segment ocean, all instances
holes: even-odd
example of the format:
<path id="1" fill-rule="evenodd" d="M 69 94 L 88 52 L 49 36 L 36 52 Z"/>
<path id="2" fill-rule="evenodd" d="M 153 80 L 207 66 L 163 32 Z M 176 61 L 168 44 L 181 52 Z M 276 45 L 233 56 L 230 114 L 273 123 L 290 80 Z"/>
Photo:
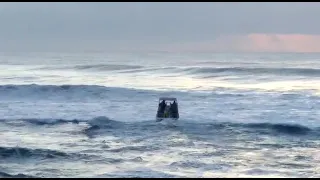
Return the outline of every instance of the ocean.
<path id="1" fill-rule="evenodd" d="M 0 53 L 0 177 L 142 177 L 288 177 L 320 177 L 320 95 L 320 54 L 296 53 L 174 53 L 164 52 L 142 53 L 106 53 L 101 52 L 89 53 L 22 53 Z M 180 117 L 177 122 L 155 122 L 159 97 L 175 97 L 178 101 Z"/>

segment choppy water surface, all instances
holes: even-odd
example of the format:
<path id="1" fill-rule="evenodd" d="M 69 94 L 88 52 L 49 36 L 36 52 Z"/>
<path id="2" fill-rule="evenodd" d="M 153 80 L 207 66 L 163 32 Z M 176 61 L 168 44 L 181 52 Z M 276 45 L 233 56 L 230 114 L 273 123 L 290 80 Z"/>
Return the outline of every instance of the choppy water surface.
<path id="1" fill-rule="evenodd" d="M 139 54 L 89 54 L 30 53 L 12 54 L 1 53 L 0 60 L 0 177 L 319 177 L 320 169 L 320 132 L 319 109 L 320 55 L 316 54 L 171 54 L 167 53 Z M 158 98 L 162 96 L 178 97 L 180 116 L 179 122 L 171 122 L 155 123 L 155 117 Z"/>

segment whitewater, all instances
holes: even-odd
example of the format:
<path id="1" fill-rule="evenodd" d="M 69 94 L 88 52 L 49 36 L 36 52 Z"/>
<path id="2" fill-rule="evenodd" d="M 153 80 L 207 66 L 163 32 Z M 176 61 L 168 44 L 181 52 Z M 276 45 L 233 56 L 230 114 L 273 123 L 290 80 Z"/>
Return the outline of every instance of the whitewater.
<path id="1" fill-rule="evenodd" d="M 174 53 L 164 52 L 142 53 L 69 53 L 45 52 L 33 53 L 22 52 L 20 53 L 0 53 L 0 177 L 124 177 L 272 177 L 320 177 L 320 95 L 320 54 L 296 53 Z M 180 118 L 177 123 L 157 123 L 155 119 L 158 103 L 158 98 L 164 96 L 178 98 Z"/>

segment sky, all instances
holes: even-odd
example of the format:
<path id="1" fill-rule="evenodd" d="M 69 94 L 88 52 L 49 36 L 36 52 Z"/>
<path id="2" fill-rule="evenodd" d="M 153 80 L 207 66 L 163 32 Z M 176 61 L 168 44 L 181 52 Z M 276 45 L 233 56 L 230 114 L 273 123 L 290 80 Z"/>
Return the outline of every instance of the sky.
<path id="1" fill-rule="evenodd" d="M 76 50 L 101 51 L 110 50 L 147 50 L 182 52 L 188 51 L 203 52 L 320 52 L 320 2 L 302 2 L 298 3 L 290 2 L 196 2 L 123 2 L 116 3 L 106 2 L 26 2 L 1 2 L 0 7 L 0 50 L 9 51 Z"/>

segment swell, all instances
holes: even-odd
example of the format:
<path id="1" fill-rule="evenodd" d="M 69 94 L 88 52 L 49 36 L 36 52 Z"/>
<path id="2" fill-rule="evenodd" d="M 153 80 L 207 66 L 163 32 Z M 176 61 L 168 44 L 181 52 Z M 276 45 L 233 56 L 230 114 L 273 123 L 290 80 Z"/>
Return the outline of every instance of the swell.
<path id="1" fill-rule="evenodd" d="M 37 177 L 26 175 L 21 173 L 17 174 L 10 174 L 3 172 L 0 171 L 0 178 L 37 178 Z"/>
<path id="2" fill-rule="evenodd" d="M 138 69 L 143 68 L 143 66 L 135 65 L 114 64 L 95 64 L 93 65 L 79 65 L 65 66 L 61 66 L 47 67 L 37 68 L 37 70 L 67 70 L 92 71 L 102 71 L 100 72 L 107 71 L 116 71 L 123 70 Z"/>
<path id="3" fill-rule="evenodd" d="M 135 88 L 110 87 L 97 85 L 51 85 L 29 84 L 20 84 L 16 85 L 12 84 L 6 85 L 0 85 L 0 97 L 4 99 L 11 98 L 18 98 L 16 99 L 24 98 L 39 97 L 47 99 L 53 98 L 57 98 L 59 96 L 67 96 L 67 98 L 79 98 L 79 95 L 82 99 L 83 97 L 90 98 L 99 98 L 108 97 L 115 94 L 118 94 L 122 96 L 134 93 L 137 96 L 143 96 L 149 94 L 160 93 L 171 96 L 182 96 L 183 94 L 187 95 L 197 95 L 199 92 L 202 95 L 201 91 L 187 92 L 177 90 L 168 92 L 159 90 L 133 89 Z M 209 95 L 226 96 L 244 96 L 244 93 L 248 93 L 247 91 L 243 91 L 235 90 L 231 88 L 216 88 L 208 91 L 213 93 Z M 299 96 L 302 95 L 299 91 L 294 93 L 290 93 L 290 95 L 295 95 Z M 284 97 L 289 93 L 280 95 Z M 314 98 L 318 98 L 315 95 Z M 305 90 L 303 93 L 306 94 Z"/>
<path id="4" fill-rule="evenodd" d="M 301 135 L 319 131 L 320 127 L 309 127 L 298 124 L 282 123 L 275 124 L 269 123 L 241 123 L 225 122 L 205 123 L 201 123 L 193 122 L 189 121 L 183 122 L 183 120 L 179 120 L 179 124 L 173 127 L 179 127 L 187 129 L 194 129 L 202 131 L 204 127 L 213 130 L 220 129 L 224 129 L 228 130 L 229 128 L 238 129 L 236 128 L 245 129 L 250 129 L 254 131 L 265 130 L 271 133 L 278 132 L 276 133 L 281 133 L 297 135 Z M 161 128 L 170 128 L 167 126 L 161 126 L 157 123 L 152 121 L 130 122 L 122 122 L 111 119 L 107 117 L 101 116 L 88 121 L 91 126 L 87 129 L 88 131 L 96 129 L 102 129 L 131 128 L 135 129 L 136 128 L 146 130 L 150 128 L 151 131 L 155 130 L 153 128 L 161 130 Z"/>
<path id="5" fill-rule="evenodd" d="M 186 92 L 177 90 L 168 92 L 169 91 L 161 90 L 139 89 L 132 88 L 118 87 L 112 87 L 97 85 L 67 85 L 69 84 L 61 85 L 51 85 L 29 84 L 10 84 L 6 85 L 0 85 L 0 99 L 15 99 L 19 100 L 24 99 L 31 99 L 54 100 L 54 101 L 62 99 L 65 100 L 73 100 L 77 101 L 85 99 L 108 99 L 116 97 L 123 98 L 135 96 L 143 99 L 147 96 L 157 94 L 161 94 L 165 96 L 179 96 L 185 94 L 196 93 L 200 93 L 196 91 L 194 92 Z M 232 92 L 225 88 L 225 94 L 235 95 L 234 91 Z M 222 88 L 217 88 L 217 91 L 221 91 Z"/>
<path id="6" fill-rule="evenodd" d="M 80 160 L 78 159 L 87 160 L 94 160 L 100 157 L 92 155 L 90 155 L 83 153 L 69 153 L 56 150 L 46 149 L 35 149 L 23 147 L 4 147 L 0 146 L 0 158 L 6 162 L 10 159 L 11 160 L 24 159 L 28 159 L 32 158 L 33 159 L 37 158 L 46 159 L 53 159 L 74 160 Z"/>
<path id="7" fill-rule="evenodd" d="M 265 68 L 251 67 L 253 68 L 247 67 L 225 67 L 221 68 L 209 67 L 189 67 L 191 68 L 186 68 L 182 71 L 187 74 L 201 75 L 205 75 L 226 74 L 230 73 L 237 74 L 266 75 L 272 75 L 291 76 L 314 76 L 318 77 L 320 74 L 320 69 L 304 68 Z"/>
<path id="8" fill-rule="evenodd" d="M 69 84 L 61 85 L 48 85 L 28 84 L 15 85 L 13 84 L 9 84 L 7 85 L 0 85 L 0 93 L 7 93 L 17 91 L 25 91 L 26 93 L 31 92 L 37 93 L 42 92 L 71 92 L 80 91 L 95 92 L 99 93 L 99 91 L 102 92 L 110 91 L 115 90 L 133 90 L 135 89 L 120 88 L 114 87 L 110 87 L 95 85 L 67 85 Z"/>
<path id="9" fill-rule="evenodd" d="M 34 70 L 61 70 L 65 71 L 70 70 L 80 71 L 97 72 L 113 72 L 125 74 L 139 73 L 146 72 L 150 72 L 154 73 L 155 72 L 164 73 L 181 72 L 181 68 L 182 70 L 184 68 L 172 67 L 148 67 L 137 65 L 132 65 L 112 64 L 98 64 L 94 65 L 83 65 L 65 66 L 45 67 L 37 68 Z"/>
<path id="10" fill-rule="evenodd" d="M 58 151 L 46 149 L 34 149 L 18 147 L 0 147 L 0 157 L 3 159 L 15 157 L 13 158 L 26 158 L 33 157 L 52 158 L 58 158 L 56 157 L 66 158 L 70 156 L 68 153 L 66 153 Z"/>
<path id="11" fill-rule="evenodd" d="M 2 122 L 8 125 L 17 126 L 23 126 L 28 124 L 36 126 L 51 125 L 57 125 L 70 123 L 74 124 L 78 124 L 84 120 L 72 119 L 74 120 L 56 119 L 43 119 L 31 118 L 27 118 L 25 119 L 0 119 L 0 122 Z"/>
<path id="12" fill-rule="evenodd" d="M 196 67 L 178 66 L 152 67 L 147 67 L 140 65 L 135 65 L 113 64 L 96 64 L 92 65 L 81 65 L 65 66 L 47 67 L 43 67 L 39 70 L 63 70 L 96 71 L 102 72 L 105 71 L 117 71 L 121 73 L 155 72 L 157 71 L 165 73 L 180 73 L 180 75 L 186 74 L 203 75 L 224 75 L 229 73 L 234 74 L 245 74 L 268 75 L 277 75 L 284 76 L 288 75 L 295 76 L 320 76 L 320 69 L 314 68 L 289 68 L 283 67 L 285 68 L 257 67 Z"/>
<path id="13" fill-rule="evenodd" d="M 195 122 L 179 120 L 179 124 L 172 128 L 187 130 L 188 131 L 196 131 L 200 133 L 209 133 L 216 130 L 218 131 L 225 130 L 234 129 L 241 130 L 244 132 L 271 133 L 279 133 L 295 135 L 304 135 L 317 132 L 320 130 L 320 127 L 309 127 L 298 124 L 283 123 L 279 123 L 275 124 L 263 122 L 264 123 L 244 123 L 222 122 L 207 123 Z M 87 120 L 81 119 L 70 119 L 72 120 L 64 119 L 19 119 L 18 121 L 22 124 L 30 124 L 36 126 L 41 126 L 46 125 L 53 126 L 62 124 L 67 123 L 77 124 L 81 122 L 86 123 L 90 126 L 83 130 L 83 133 L 88 134 L 93 133 L 96 131 L 112 130 L 113 131 L 122 132 L 121 130 L 130 130 L 139 132 L 143 131 L 148 132 L 157 131 L 167 129 L 172 127 L 167 126 L 163 126 L 158 123 L 154 121 L 150 121 L 128 122 L 117 121 L 104 116 L 100 116 L 95 118 Z M 9 123 L 16 120 L 8 120 L 4 119 L 0 121 L 1 122 Z"/>
<path id="14" fill-rule="evenodd" d="M 131 135 L 136 135 L 140 136 L 142 132 L 143 133 L 153 133 L 169 129 L 173 130 L 177 130 L 187 134 L 204 135 L 211 135 L 216 134 L 223 135 L 224 133 L 229 134 L 233 134 L 235 135 L 239 133 L 250 134 L 248 133 L 256 134 L 260 134 L 277 135 L 282 134 L 294 136 L 298 136 L 313 135 L 318 136 L 320 135 L 318 132 L 320 128 L 318 127 L 313 128 L 297 124 L 289 124 L 284 123 L 282 124 L 260 123 L 233 123 L 229 122 L 211 123 L 182 122 L 182 119 L 177 126 L 162 126 L 156 123 L 150 122 L 123 123 L 119 124 L 119 122 L 113 121 L 109 121 L 107 126 L 103 124 L 93 124 L 89 127 L 83 131 L 87 136 L 93 137 L 98 134 L 106 132 L 120 133 L 121 129 L 126 130 L 127 134 L 131 133 L 127 131 L 132 131 Z"/>
<path id="15" fill-rule="evenodd" d="M 57 98 L 57 96 L 66 96 L 69 98 L 79 98 L 79 96 L 89 98 L 95 97 L 100 98 L 105 96 L 108 97 L 112 93 L 116 93 L 123 94 L 133 92 L 139 92 L 135 89 L 125 88 L 110 87 L 95 85 L 47 85 L 29 84 L 24 85 L 0 85 L 0 97 L 5 98 L 15 98 L 19 99 L 22 98 L 26 98 L 39 97 L 47 99 L 53 98 Z M 152 92 L 149 90 L 139 90 L 140 93 L 147 92 Z"/>
<path id="16" fill-rule="evenodd" d="M 153 68 L 145 68 L 130 70 L 126 70 L 119 72 L 122 73 L 133 73 L 148 72 L 172 72 L 170 73 L 175 72 L 181 72 L 178 70 L 182 68 L 174 67 L 155 67 Z"/>
<path id="17" fill-rule="evenodd" d="M 79 119 L 70 119 L 72 120 L 64 119 L 54 119 L 46 118 L 48 119 L 42 118 L 44 119 L 40 118 L 39 119 L 35 118 L 17 119 L 0 119 L 0 122 L 8 125 L 17 126 L 31 125 L 34 126 L 54 126 L 64 124 L 78 124 L 82 122 L 90 125 L 91 126 L 85 130 L 92 130 L 103 129 L 109 128 L 114 129 L 122 127 L 125 123 L 123 122 L 112 120 L 107 117 L 101 116 L 102 117 L 97 117 L 89 120 Z"/>
<path id="18" fill-rule="evenodd" d="M 280 124 L 262 123 L 253 123 L 251 124 L 246 124 L 245 126 L 250 128 L 257 129 L 261 129 L 272 130 L 273 132 L 277 132 L 291 134 L 306 134 L 312 131 L 312 129 L 308 127 L 296 124 Z"/>

